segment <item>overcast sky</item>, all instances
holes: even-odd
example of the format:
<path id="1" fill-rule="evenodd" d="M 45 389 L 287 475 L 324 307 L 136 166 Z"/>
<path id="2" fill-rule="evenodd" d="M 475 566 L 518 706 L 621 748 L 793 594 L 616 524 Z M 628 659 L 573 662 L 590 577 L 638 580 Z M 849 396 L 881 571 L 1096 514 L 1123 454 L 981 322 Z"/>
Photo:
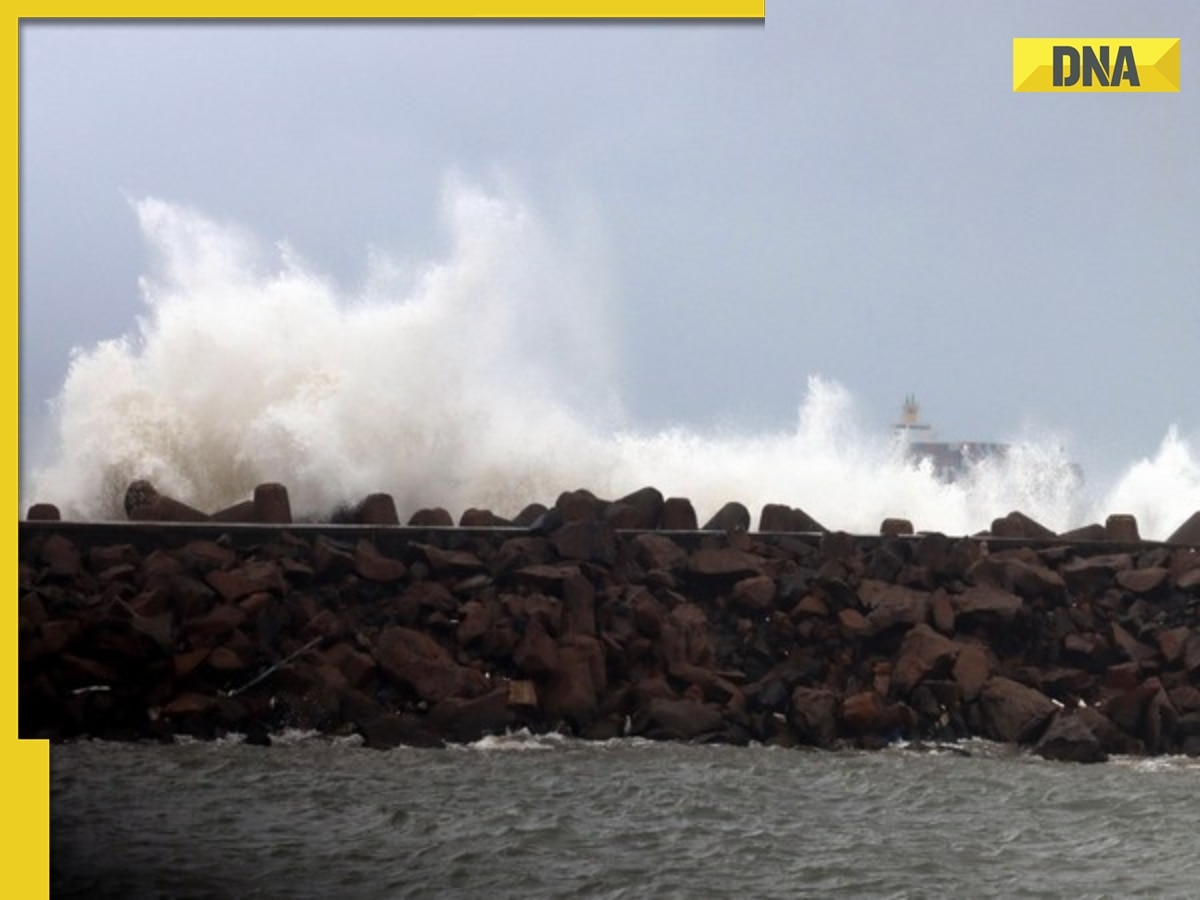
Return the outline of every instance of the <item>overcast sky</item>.
<path id="1" fill-rule="evenodd" d="M 602 272 L 619 359 L 619 393 L 638 427 L 723 422 L 765 429 L 792 422 L 810 373 L 837 380 L 857 396 L 866 420 L 886 430 L 906 393 L 915 393 L 945 438 L 1006 439 L 1029 427 L 1062 431 L 1083 463 L 1102 470 L 1153 453 L 1172 422 L 1187 436 L 1200 435 L 1196 379 L 1200 341 L 1200 89 L 1191 80 L 1200 39 L 1200 5 L 1195 2 L 797 2 L 772 2 L 765 24 L 112 24 L 26 23 L 21 26 L 21 395 L 26 451 L 65 377 L 71 348 L 132 332 L 143 309 L 137 282 L 150 265 L 131 200 L 149 197 L 186 205 L 272 241 L 283 240 L 337 282 L 362 280 L 371 246 L 415 260 L 440 251 L 439 202 L 448 172 L 482 185 L 509 183 L 554 227 L 588 236 Z M 1183 91 L 1174 94 L 1040 95 L 1011 92 L 1011 38 L 1062 35 L 1182 37 Z"/>

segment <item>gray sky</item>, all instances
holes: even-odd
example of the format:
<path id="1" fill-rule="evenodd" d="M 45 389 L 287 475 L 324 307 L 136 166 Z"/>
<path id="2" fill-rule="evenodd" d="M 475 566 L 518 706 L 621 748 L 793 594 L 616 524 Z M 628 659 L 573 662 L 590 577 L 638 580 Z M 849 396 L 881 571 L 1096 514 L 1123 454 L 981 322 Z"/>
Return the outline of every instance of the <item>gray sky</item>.
<path id="1" fill-rule="evenodd" d="M 1085 467 L 1104 473 L 1154 451 L 1172 422 L 1188 437 L 1200 434 L 1195 386 L 1200 332 L 1200 113 L 1192 52 L 1200 43 L 1200 3 L 1173 2 L 873 2 L 776 2 L 764 24 L 22 24 L 21 31 L 21 396 L 26 453 L 34 452 L 46 405 L 63 384 L 71 348 L 132 332 L 142 308 L 137 281 L 150 267 L 130 199 L 153 195 L 241 225 L 268 241 L 283 240 L 340 283 L 361 281 L 372 245 L 415 259 L 439 252 L 438 204 L 447 171 L 484 184 L 510 179 L 552 225 L 593 235 L 603 271 L 619 359 L 619 389 L 632 422 L 650 429 L 673 423 L 771 428 L 791 424 L 810 373 L 837 380 L 855 394 L 868 421 L 885 430 L 911 391 L 946 438 L 1005 439 L 1030 426 L 1062 431 Z M 1062 35 L 1182 37 L 1183 91 L 1174 94 L 1038 95 L 1011 91 L 1011 38 Z"/>

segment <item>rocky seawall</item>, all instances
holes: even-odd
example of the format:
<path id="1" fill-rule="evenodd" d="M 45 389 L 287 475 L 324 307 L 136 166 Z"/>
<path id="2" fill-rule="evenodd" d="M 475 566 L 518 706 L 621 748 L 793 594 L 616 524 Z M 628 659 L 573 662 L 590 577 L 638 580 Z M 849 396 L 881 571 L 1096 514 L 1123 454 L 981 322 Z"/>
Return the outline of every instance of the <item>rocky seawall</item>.
<path id="1" fill-rule="evenodd" d="M 974 736 L 1029 745 L 1046 757 L 1097 762 L 1112 754 L 1200 753 L 1200 515 L 1163 543 L 1141 542 L 1127 516 L 1058 537 L 1017 512 L 996 521 L 988 535 L 950 538 L 889 519 L 876 537 L 829 532 L 798 510 L 768 506 L 752 533 L 746 509 L 732 503 L 700 529 L 688 503 L 647 488 L 612 504 L 577 490 L 508 522 L 479 510 L 456 526 L 439 510 L 401 527 L 387 495 L 373 495 L 334 524 L 292 524 L 283 488 L 268 485 L 231 514 L 185 516 L 147 485 L 134 485 L 126 500 L 131 523 L 65 523 L 40 504 L 20 526 L 19 610 L 20 734 L 28 738 L 169 739 L 181 733 L 210 738 L 235 731 L 262 743 L 284 726 L 361 736 L 373 748 L 465 742 L 509 729 L 560 730 L 594 740 L 632 734 L 654 739 L 870 748 L 901 738 L 946 741 Z"/>

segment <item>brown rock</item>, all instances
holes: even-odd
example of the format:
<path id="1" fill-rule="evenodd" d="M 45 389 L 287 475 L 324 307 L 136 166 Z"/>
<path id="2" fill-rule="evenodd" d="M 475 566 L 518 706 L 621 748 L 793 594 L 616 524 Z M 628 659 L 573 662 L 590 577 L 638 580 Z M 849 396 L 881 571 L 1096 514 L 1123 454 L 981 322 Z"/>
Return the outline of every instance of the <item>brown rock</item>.
<path id="1" fill-rule="evenodd" d="M 653 698 L 634 715 L 633 732 L 653 739 L 677 739 L 687 740 L 722 731 L 726 725 L 720 712 L 711 706 L 689 699 Z"/>
<path id="2" fill-rule="evenodd" d="M 1114 621 L 1111 626 L 1111 632 L 1114 645 L 1131 661 L 1143 666 L 1152 663 L 1157 655 L 1156 650 L 1142 643 L 1135 638 L 1124 628 Z"/>
<path id="3" fill-rule="evenodd" d="M 570 520 L 551 535 L 550 542 L 560 557 L 564 559 L 592 562 L 610 567 L 616 559 L 616 540 L 614 530 L 602 522 L 591 519 Z"/>
<path id="4" fill-rule="evenodd" d="M 979 700 L 989 736 L 996 740 L 1011 743 L 1032 743 L 1040 737 L 1042 729 L 1059 708 L 1053 702 L 1039 691 L 1002 676 L 994 676 L 985 683 L 980 692 Z"/>
<path id="5" fill-rule="evenodd" d="M 975 644 L 966 643 L 961 645 L 952 670 L 952 678 L 961 686 L 963 699 L 969 702 L 977 698 L 983 686 L 992 675 L 993 669 L 989 656 L 985 648 Z"/>
<path id="6" fill-rule="evenodd" d="M 693 531 L 697 529 L 698 520 L 691 501 L 686 498 L 672 497 L 665 500 L 661 518 L 661 529 L 666 530 Z"/>
<path id="7" fill-rule="evenodd" d="M 205 580 L 225 601 L 232 602 L 254 593 L 265 591 L 281 595 L 286 594 L 286 583 L 276 561 L 250 561 L 239 568 L 228 570 L 211 570 L 205 576 Z"/>
<path id="8" fill-rule="evenodd" d="M 407 573 L 407 569 L 401 561 L 383 555 L 372 541 L 364 538 L 359 540 L 355 546 L 354 557 L 355 572 L 363 579 L 379 583 L 390 583 L 403 579 Z"/>
<path id="9" fill-rule="evenodd" d="M 1107 665 L 1111 648 L 1107 640 L 1100 635 L 1092 632 L 1067 634 L 1063 640 L 1063 648 L 1067 655 L 1076 659 L 1093 671 L 1099 671 Z"/>
<path id="10" fill-rule="evenodd" d="M 459 645 L 465 647 L 478 640 L 488 633 L 496 619 L 498 608 L 493 601 L 470 600 L 462 607 L 460 619 L 456 632 L 456 639 Z"/>
<path id="11" fill-rule="evenodd" d="M 1109 554 L 1073 560 L 1060 566 L 1059 571 L 1071 592 L 1087 596 L 1098 596 L 1114 583 L 1117 573 L 1133 568 L 1133 561 L 1130 554 Z"/>
<path id="12" fill-rule="evenodd" d="M 735 603 L 750 611 L 760 613 L 768 612 L 773 608 L 776 595 L 776 587 L 774 579 L 765 575 L 760 575 L 742 579 L 734 584 L 732 595 Z"/>
<path id="13" fill-rule="evenodd" d="M 487 693 L 489 686 L 485 678 L 477 670 L 457 665 L 444 648 L 427 635 L 408 628 L 394 626 L 384 630 L 375 645 L 374 655 L 382 670 L 399 684 L 411 688 L 418 697 L 433 704 L 451 697 L 472 697 Z"/>
<path id="14" fill-rule="evenodd" d="M 356 565 L 355 558 L 349 548 L 322 536 L 315 539 L 313 546 L 312 557 L 315 574 L 322 579 L 331 580 L 337 580 L 345 577 L 354 571 Z"/>
<path id="15" fill-rule="evenodd" d="M 811 617 L 824 618 L 829 615 L 829 608 L 823 599 L 811 594 L 806 594 L 791 612 L 794 618 Z M 861 624 L 865 626 L 865 618 L 858 614 Z"/>
<path id="16" fill-rule="evenodd" d="M 253 523 L 257 521 L 255 504 L 252 498 L 222 508 L 211 514 L 210 520 L 215 522 L 230 523 Z"/>
<path id="17" fill-rule="evenodd" d="M 26 516 L 26 521 L 58 521 L 62 518 L 58 507 L 53 504 L 47 503 L 35 503 L 29 507 Z"/>
<path id="18" fill-rule="evenodd" d="M 292 523 L 292 517 L 288 492 L 284 485 L 277 483 L 266 483 L 255 486 L 253 499 L 255 512 L 255 520 L 260 523 L 279 524 L 288 524 Z"/>
<path id="19" fill-rule="evenodd" d="M 513 655 L 513 661 L 523 673 L 536 676 L 550 673 L 558 667 L 559 659 L 558 647 L 539 619 L 533 618 L 527 623 L 524 635 Z"/>
<path id="20" fill-rule="evenodd" d="M 548 512 L 548 508 L 544 504 L 538 503 L 531 503 L 525 507 L 513 518 L 512 523 L 515 527 L 529 528 Z"/>
<path id="21" fill-rule="evenodd" d="M 469 743 L 477 741 L 486 736 L 505 733 L 516 720 L 509 706 L 509 692 L 507 687 L 502 687 L 473 698 L 448 697 L 434 705 L 429 714 L 429 724 L 435 732 L 451 741 L 459 743 Z"/>
<path id="22" fill-rule="evenodd" d="M 951 596 L 951 602 L 955 610 L 956 626 L 961 628 L 967 625 L 982 625 L 986 627 L 1010 625 L 1023 610 L 1023 601 L 1017 595 L 993 587 L 983 586 L 970 587 L 961 594 Z"/>
<path id="23" fill-rule="evenodd" d="M 1025 514 L 1018 511 L 1012 511 L 1002 519 L 995 520 L 992 524 L 991 533 L 998 537 L 1029 539 L 1048 539 L 1056 536 L 1053 531 Z"/>
<path id="24" fill-rule="evenodd" d="M 832 746 L 836 739 L 838 731 L 837 718 L 839 703 L 837 695 L 828 690 L 815 688 L 797 687 L 792 693 L 789 709 L 789 720 L 796 737 L 803 743 L 827 748 Z"/>
<path id="25" fill-rule="evenodd" d="M 76 578 L 81 572 L 81 555 L 77 546 L 70 540 L 58 534 L 50 534 L 41 546 L 40 559 L 48 575 L 58 578 Z"/>
<path id="26" fill-rule="evenodd" d="M 751 523 L 750 513 L 744 505 L 735 501 L 731 501 L 722 506 L 705 524 L 702 530 L 713 531 L 748 531 Z"/>
<path id="27" fill-rule="evenodd" d="M 1200 510 L 1194 513 L 1167 538 L 1167 543 L 1172 544 L 1200 547 Z"/>
<path id="28" fill-rule="evenodd" d="M 358 728 L 364 739 L 365 746 L 373 749 L 386 750 L 401 746 L 407 746 L 425 748 L 440 748 L 444 746 L 444 742 L 426 728 L 419 717 L 386 712 L 360 722 Z"/>
<path id="29" fill-rule="evenodd" d="M 948 636 L 954 635 L 955 629 L 955 610 L 949 595 L 943 589 L 937 589 L 930 597 L 930 618 L 935 628 L 941 633 Z"/>
<path id="30" fill-rule="evenodd" d="M 353 516 L 354 521 L 362 525 L 377 526 L 391 526 L 398 525 L 400 521 L 394 499 L 389 493 L 372 493 L 359 502 L 354 509 Z"/>
<path id="31" fill-rule="evenodd" d="M 431 544 L 412 543 L 411 547 L 423 554 L 434 574 L 460 576 L 474 574 L 484 570 L 485 566 L 475 554 L 460 550 L 446 550 Z"/>
<path id="32" fill-rule="evenodd" d="M 1098 763 L 1107 761 L 1108 755 L 1100 741 L 1081 717 L 1060 711 L 1053 719 L 1046 731 L 1035 747 L 1035 752 L 1044 758 L 1050 760 L 1084 763 Z"/>
<path id="33" fill-rule="evenodd" d="M 557 666 L 544 683 L 542 694 L 542 711 L 550 723 L 566 722 L 579 733 L 586 729 L 596 717 L 600 698 L 607 689 L 604 648 L 596 639 L 582 635 L 571 635 L 566 638 L 559 650 Z"/>
<path id="34" fill-rule="evenodd" d="M 899 625 L 907 628 L 927 621 L 930 599 L 928 593 L 897 585 L 865 578 L 858 586 L 858 596 L 865 608 L 869 610 L 866 618 L 872 629 L 878 633 Z"/>
<path id="35" fill-rule="evenodd" d="M 837 617 L 843 633 L 847 638 L 859 638 L 873 633 L 873 628 L 866 618 L 858 610 L 851 608 L 844 608 L 838 612 Z"/>
<path id="36" fill-rule="evenodd" d="M 880 534 L 884 536 L 905 536 L 914 534 L 914 528 L 913 524 L 910 520 L 901 518 L 885 518 L 881 524 L 880 529 Z"/>
<path id="37" fill-rule="evenodd" d="M 595 602 L 595 591 L 590 581 L 578 573 L 567 577 L 562 581 L 563 605 L 563 630 L 565 634 L 576 634 L 592 636 L 596 635 Z"/>
<path id="38" fill-rule="evenodd" d="M 1106 532 L 1104 526 L 1098 523 L 1093 523 L 1072 529 L 1062 533 L 1060 537 L 1063 541 L 1071 544 L 1089 542 L 1100 542 L 1106 540 Z"/>
<path id="39" fill-rule="evenodd" d="M 513 523 L 495 514 L 491 510 L 472 508 L 465 510 L 460 518 L 460 527 L 469 528 L 486 528 L 511 527 Z"/>
<path id="40" fill-rule="evenodd" d="M 1149 567 L 1142 569 L 1134 569 L 1118 572 L 1116 576 L 1117 583 L 1125 590 L 1136 594 L 1149 594 L 1158 588 L 1167 580 L 1168 570 L 1162 567 Z"/>
<path id="41" fill-rule="evenodd" d="M 454 527 L 453 519 L 448 511 L 440 507 L 422 508 L 413 513 L 407 524 L 411 527 Z"/>
<path id="42" fill-rule="evenodd" d="M 637 560 L 647 570 L 671 571 L 677 569 L 686 561 L 687 553 L 668 537 L 658 534 L 640 534 L 631 541 Z"/>
<path id="43" fill-rule="evenodd" d="M 1114 542 L 1124 542 L 1135 543 L 1140 541 L 1137 519 L 1131 514 L 1113 514 L 1107 517 L 1105 525 L 1105 539 Z"/>
<path id="44" fill-rule="evenodd" d="M 883 700 L 873 691 L 863 691 L 843 698 L 841 709 L 841 721 L 850 730 L 860 735 L 872 734 L 878 731 L 884 708 Z"/>
<path id="45" fill-rule="evenodd" d="M 246 621 L 246 615 L 238 606 L 231 604 L 219 604 L 206 614 L 202 616 L 190 619 L 185 624 L 186 629 L 189 634 L 201 636 L 218 637 L 226 635 L 240 627 Z"/>
<path id="46" fill-rule="evenodd" d="M 902 695 L 909 694 L 925 677 L 937 677 L 949 671 L 959 652 L 959 645 L 939 634 L 923 623 L 912 628 L 902 642 L 891 678 L 892 684 Z"/>
<path id="47" fill-rule="evenodd" d="M 604 513 L 611 527 L 642 530 L 652 530 L 658 528 L 661 519 L 665 501 L 660 491 L 648 485 L 615 501 Z"/>
<path id="48" fill-rule="evenodd" d="M 688 560 L 688 569 L 693 575 L 704 577 L 744 578 L 763 574 L 763 559 L 756 555 L 729 547 L 722 548 L 706 548 L 693 551 Z"/>

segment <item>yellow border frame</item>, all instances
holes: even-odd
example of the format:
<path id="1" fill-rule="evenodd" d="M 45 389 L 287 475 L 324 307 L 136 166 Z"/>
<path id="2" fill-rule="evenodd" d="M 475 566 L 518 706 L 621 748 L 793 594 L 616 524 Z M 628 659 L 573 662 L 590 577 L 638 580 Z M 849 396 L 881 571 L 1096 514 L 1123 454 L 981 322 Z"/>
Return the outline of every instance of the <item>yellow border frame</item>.
<path id="1" fill-rule="evenodd" d="M 4 719 L 10 722 L 10 739 L 0 742 L 8 811 L 4 857 L 7 894 L 23 897 L 49 896 L 49 794 L 50 750 L 47 742 L 18 740 L 18 634 L 16 609 L 10 609 L 3 630 L 2 658 L 8 661 L 2 684 Z M 351 3 L 337 18 L 416 19 L 422 18 L 487 19 L 765 19 L 765 0 L 593 0 L 525 2 L 514 0 L 428 0 L 387 5 L 370 2 Z M 21 517 L 19 490 L 19 187 L 20 43 L 22 22 L 61 19 L 115 18 L 108 5 L 71 3 L 16 18 L 3 91 L 6 103 L 5 118 L 11 125 L 12 170 L 17 171 L 5 190 L 5 206 L 14 212 L 3 266 L 13 293 L 6 344 L 9 348 L 8 420 L 16 425 L 8 443 L 17 477 L 8 483 L 8 501 Z M 190 19 L 199 18 L 268 19 L 273 18 L 332 18 L 296 12 L 294 7 L 278 3 L 256 4 L 248 15 L 244 6 L 225 3 L 205 3 L 202 14 L 187 6 L 182 13 L 164 14 L 161 4 L 135 3 L 123 8 L 120 18 Z M 18 577 L 17 522 L 8 521 L 3 569 L 11 585 Z"/>

